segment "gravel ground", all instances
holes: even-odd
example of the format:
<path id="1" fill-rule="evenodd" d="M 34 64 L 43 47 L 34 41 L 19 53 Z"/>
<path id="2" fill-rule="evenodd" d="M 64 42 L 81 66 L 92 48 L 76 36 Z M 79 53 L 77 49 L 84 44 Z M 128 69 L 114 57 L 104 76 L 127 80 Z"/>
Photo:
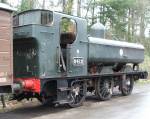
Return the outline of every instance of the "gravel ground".
<path id="1" fill-rule="evenodd" d="M 76 108 L 69 108 L 64 106 L 54 107 L 43 106 L 35 100 L 31 102 L 28 102 L 24 101 L 21 103 L 14 102 L 9 104 L 9 108 L 5 109 L 6 110 L 1 110 L 0 117 L 0 119 L 79 119 L 108 119 L 148 119 L 150 110 L 150 83 L 139 83 L 141 84 L 136 84 L 132 95 L 128 96 L 121 96 L 120 93 L 116 92 L 115 93 L 112 99 L 108 101 L 99 101 L 97 100 L 93 97 L 88 97 L 84 103 L 83 106 Z"/>

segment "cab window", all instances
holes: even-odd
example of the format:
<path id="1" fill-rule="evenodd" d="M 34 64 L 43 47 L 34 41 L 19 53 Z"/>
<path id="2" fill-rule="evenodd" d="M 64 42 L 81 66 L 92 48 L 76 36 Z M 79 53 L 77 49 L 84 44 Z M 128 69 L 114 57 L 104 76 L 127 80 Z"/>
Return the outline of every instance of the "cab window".
<path id="1" fill-rule="evenodd" d="M 62 20 L 60 24 L 60 30 L 61 44 L 71 44 L 75 41 L 76 37 L 76 30 L 77 32 L 76 28 L 76 24 L 75 20 L 68 18 L 62 18 Z"/>
<path id="2" fill-rule="evenodd" d="M 41 14 L 41 23 L 42 25 L 46 25 L 51 26 L 53 22 L 53 12 L 47 11 L 42 11 Z"/>

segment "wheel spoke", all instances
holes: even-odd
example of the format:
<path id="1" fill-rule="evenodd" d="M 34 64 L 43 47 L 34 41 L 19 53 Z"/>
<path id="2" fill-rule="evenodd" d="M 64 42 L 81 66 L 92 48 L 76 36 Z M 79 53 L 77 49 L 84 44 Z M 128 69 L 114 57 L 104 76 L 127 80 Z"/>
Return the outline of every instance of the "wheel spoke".
<path id="1" fill-rule="evenodd" d="M 104 98 L 109 94 L 110 93 L 108 93 L 106 88 L 104 88 L 102 95 Z"/>
<path id="2" fill-rule="evenodd" d="M 69 103 L 69 106 L 72 107 L 76 107 L 81 105 L 85 98 L 86 91 L 85 84 L 83 82 L 79 81 L 77 82 L 72 83 L 71 90 L 72 88 L 71 92 L 72 98 L 73 98 L 71 103 Z"/>
<path id="3" fill-rule="evenodd" d="M 112 91 L 113 85 L 112 80 L 104 79 L 100 79 L 102 80 L 98 80 L 98 84 L 100 85 L 97 85 L 97 91 L 98 95 L 101 100 L 106 100 L 110 99 L 112 95 Z"/>
<path id="4" fill-rule="evenodd" d="M 122 79 L 121 86 L 121 88 L 120 88 L 123 95 L 125 96 L 131 94 L 133 87 L 134 81 L 131 77 L 127 77 L 124 79 Z"/>

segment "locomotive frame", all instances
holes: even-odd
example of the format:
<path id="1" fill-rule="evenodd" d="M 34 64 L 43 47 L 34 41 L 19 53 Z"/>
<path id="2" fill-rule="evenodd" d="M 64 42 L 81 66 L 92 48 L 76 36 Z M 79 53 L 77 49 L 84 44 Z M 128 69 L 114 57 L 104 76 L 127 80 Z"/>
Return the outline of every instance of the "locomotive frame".
<path id="1" fill-rule="evenodd" d="M 87 91 L 92 92 L 102 100 L 107 100 L 111 98 L 113 91 L 113 87 L 119 86 L 119 90 L 121 91 L 123 95 L 127 95 L 131 94 L 133 87 L 134 81 L 140 78 L 147 78 L 147 71 L 140 71 L 138 63 L 134 62 L 100 62 L 98 63 L 89 61 L 89 41 L 87 37 L 87 25 L 86 20 L 81 18 L 47 10 L 29 10 L 14 16 L 14 37 L 13 42 L 14 74 L 13 93 L 14 97 L 12 98 L 19 101 L 25 98 L 29 99 L 35 97 L 40 101 L 45 104 L 49 103 L 56 104 L 67 104 L 71 107 L 76 107 L 81 105 L 85 99 Z"/>

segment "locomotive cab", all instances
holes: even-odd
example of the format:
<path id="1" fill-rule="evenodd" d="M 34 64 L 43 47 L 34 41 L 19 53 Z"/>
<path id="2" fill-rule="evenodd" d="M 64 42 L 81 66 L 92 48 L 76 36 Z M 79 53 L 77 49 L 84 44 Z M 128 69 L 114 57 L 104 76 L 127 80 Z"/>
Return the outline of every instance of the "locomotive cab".
<path id="1" fill-rule="evenodd" d="M 44 43 L 45 38 L 44 37 L 42 38 L 41 39 L 36 37 L 37 33 L 36 29 L 38 29 L 38 27 L 43 28 L 39 31 L 39 35 L 42 31 L 45 28 L 43 27 L 49 28 L 53 23 L 53 13 L 49 11 L 41 11 L 39 12 L 35 10 L 34 12 L 34 10 L 31 12 L 27 12 L 19 14 L 15 16 L 14 17 L 13 24 L 14 22 L 14 45 L 13 43 L 14 51 L 14 72 L 15 78 L 22 78 L 39 77 L 40 73 L 39 75 L 40 66 L 39 64 L 41 60 L 40 59 L 41 55 L 39 55 L 39 54 L 44 47 L 45 43 Z M 45 35 L 43 32 L 43 35 L 43 36 Z M 44 36 L 46 37 L 48 37 L 48 36 Z"/>
<path id="2" fill-rule="evenodd" d="M 56 12 L 52 12 L 47 10 L 31 10 L 19 14 L 15 16 L 14 17 L 14 47 L 15 53 L 14 57 L 15 59 L 14 66 L 16 70 L 15 71 L 15 75 L 18 79 L 20 77 L 19 75 L 27 74 L 35 74 L 31 76 L 34 77 L 46 77 L 50 78 L 57 76 L 66 75 L 64 76 L 82 75 L 86 75 L 87 71 L 85 66 L 87 61 L 87 44 L 81 43 L 82 42 L 87 42 L 87 37 L 83 37 L 86 36 L 86 22 L 85 20 L 80 18 L 67 15 Z M 24 60 L 30 57 L 27 56 L 35 54 L 33 55 L 37 54 L 32 61 L 34 62 L 30 62 L 30 60 Z M 16 55 L 20 53 L 18 52 L 23 52 L 19 54 L 25 55 L 24 57 L 20 56 L 23 60 L 21 61 L 19 57 Z M 23 73 L 19 73 L 20 69 L 24 69 L 20 72 L 24 72 Z M 16 62 L 23 62 L 21 63 L 24 64 L 20 66 L 20 65 L 21 64 Z M 81 26 L 84 30 L 85 29 L 83 33 L 81 28 Z M 30 77 L 30 75 L 26 76 L 24 77 Z M 84 51 L 85 52 L 80 52 L 80 51 Z"/>

